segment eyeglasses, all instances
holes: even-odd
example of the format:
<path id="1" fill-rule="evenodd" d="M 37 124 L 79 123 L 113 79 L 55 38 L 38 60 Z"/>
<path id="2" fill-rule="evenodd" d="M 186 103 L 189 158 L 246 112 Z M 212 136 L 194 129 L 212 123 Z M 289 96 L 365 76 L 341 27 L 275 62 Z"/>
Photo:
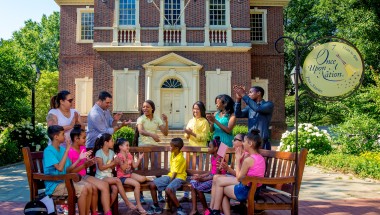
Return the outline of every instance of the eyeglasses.
<path id="1" fill-rule="evenodd" d="M 234 138 L 233 141 L 240 141 L 241 142 L 243 140 L 236 138 Z"/>
<path id="2" fill-rule="evenodd" d="M 67 101 L 71 103 L 73 102 L 73 99 L 68 99 Z"/>

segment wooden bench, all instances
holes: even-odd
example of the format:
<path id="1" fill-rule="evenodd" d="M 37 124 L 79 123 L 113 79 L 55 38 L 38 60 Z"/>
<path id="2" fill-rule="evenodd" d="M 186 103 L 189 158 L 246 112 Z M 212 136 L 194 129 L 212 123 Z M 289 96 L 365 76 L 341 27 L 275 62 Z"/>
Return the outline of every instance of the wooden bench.
<path id="1" fill-rule="evenodd" d="M 266 170 L 264 178 L 256 177 L 247 177 L 242 180 L 243 184 L 253 183 L 247 202 L 248 214 L 253 215 L 255 210 L 291 210 L 291 214 L 298 214 L 298 209 L 297 204 L 298 198 L 295 198 L 299 193 L 302 178 L 307 156 L 307 150 L 302 148 L 298 156 L 298 172 L 296 172 L 296 161 L 295 163 L 296 153 L 264 150 L 260 150 L 260 154 L 266 159 Z M 256 191 L 256 187 L 257 183 L 264 184 L 257 199 L 254 199 L 254 195 Z M 297 187 L 294 185 L 297 184 Z"/>
<path id="2" fill-rule="evenodd" d="M 68 215 L 75 215 L 76 211 L 75 206 L 78 200 L 76 196 L 74 187 L 73 182 L 77 182 L 81 180 L 81 176 L 76 173 L 70 173 L 63 175 L 59 175 L 55 176 L 51 175 L 45 175 L 43 168 L 43 152 L 31 152 L 29 147 L 23 147 L 22 150 L 24 160 L 30 191 L 30 201 L 34 200 L 39 198 L 39 194 L 44 193 L 40 190 L 45 189 L 44 181 L 46 180 L 53 181 L 62 180 L 65 182 L 68 192 L 68 196 L 52 196 L 54 201 L 55 205 L 68 205 Z M 118 213 L 118 203 L 116 200 L 115 203 L 111 206 L 113 215 Z"/>

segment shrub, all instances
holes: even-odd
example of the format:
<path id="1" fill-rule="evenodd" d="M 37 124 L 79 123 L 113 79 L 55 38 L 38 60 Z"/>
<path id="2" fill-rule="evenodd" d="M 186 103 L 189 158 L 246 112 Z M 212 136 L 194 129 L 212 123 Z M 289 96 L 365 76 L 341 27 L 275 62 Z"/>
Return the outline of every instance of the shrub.
<path id="1" fill-rule="evenodd" d="M 128 126 L 125 126 L 115 132 L 113 135 L 113 139 L 116 140 L 118 138 L 124 138 L 129 141 L 130 145 L 131 144 L 133 143 L 134 133 L 135 135 L 134 129 Z"/>
<path id="2" fill-rule="evenodd" d="M 31 151 L 35 151 L 36 147 L 41 151 L 47 146 L 48 140 L 47 131 L 46 126 L 40 123 L 37 124 L 34 131 L 31 123 L 29 122 L 25 122 L 18 124 L 11 129 L 9 136 L 10 140 L 8 141 L 11 141 L 15 143 L 20 152 L 22 147 L 30 147 Z"/>
<path id="3" fill-rule="evenodd" d="M 371 118 L 366 115 L 360 114 L 353 114 L 347 121 L 331 128 L 334 133 L 333 140 L 336 144 L 340 146 L 341 151 L 346 154 L 358 154 L 369 151 L 376 151 L 380 150 L 379 141 L 380 128 L 380 124 L 375 120 Z"/>
<path id="4" fill-rule="evenodd" d="M 21 154 L 15 142 L 9 137 L 11 128 L 6 128 L 0 135 L 0 166 L 17 162 L 21 160 Z"/>
<path id="5" fill-rule="evenodd" d="M 248 127 L 244 125 L 235 125 L 235 127 L 233 129 L 233 136 L 234 136 L 240 133 L 243 134 L 247 134 L 248 132 Z"/>
<path id="6" fill-rule="evenodd" d="M 326 130 L 319 130 L 318 127 L 312 125 L 308 123 L 303 123 L 298 126 L 298 147 L 299 149 L 303 148 L 307 148 L 311 154 L 326 154 L 330 153 L 332 149 L 331 146 L 331 140 L 330 136 Z M 295 152 L 295 130 L 291 131 L 291 132 L 287 131 L 282 134 L 280 145 L 278 149 L 281 151 L 288 151 Z"/>

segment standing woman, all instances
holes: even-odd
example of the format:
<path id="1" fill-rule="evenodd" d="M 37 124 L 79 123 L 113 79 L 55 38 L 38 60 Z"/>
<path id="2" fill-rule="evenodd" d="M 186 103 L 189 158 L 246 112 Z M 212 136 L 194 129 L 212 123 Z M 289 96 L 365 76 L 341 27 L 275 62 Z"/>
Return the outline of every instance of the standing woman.
<path id="1" fill-rule="evenodd" d="M 82 122 L 78 111 L 72 108 L 73 97 L 68 90 L 62 90 L 56 95 L 51 98 L 50 103 L 51 108 L 46 118 L 47 122 L 47 126 L 58 125 L 62 126 L 64 128 L 65 138 L 66 141 L 70 141 L 70 132 L 74 127 L 75 124 L 80 124 L 82 129 L 85 128 Z M 65 143 L 61 143 L 61 145 L 65 146 Z M 50 146 L 50 140 L 49 143 Z"/>
<path id="2" fill-rule="evenodd" d="M 207 142 L 208 134 L 210 130 L 209 124 L 206 118 L 205 107 L 205 106 L 202 101 L 198 101 L 193 104 L 192 112 L 193 110 L 193 117 L 188 123 L 184 131 L 185 132 L 184 137 L 189 140 L 189 145 L 192 146 L 206 147 L 207 146 Z"/>
<path id="3" fill-rule="evenodd" d="M 221 142 L 225 143 L 229 147 L 233 146 L 232 142 L 233 138 L 233 129 L 236 123 L 236 118 L 234 114 L 234 102 L 232 98 L 226 94 L 222 94 L 217 96 L 215 100 L 216 108 L 217 106 L 217 111 L 212 115 L 210 114 L 206 116 L 211 125 L 210 128 L 213 132 L 213 140 L 216 135 L 220 137 Z"/>

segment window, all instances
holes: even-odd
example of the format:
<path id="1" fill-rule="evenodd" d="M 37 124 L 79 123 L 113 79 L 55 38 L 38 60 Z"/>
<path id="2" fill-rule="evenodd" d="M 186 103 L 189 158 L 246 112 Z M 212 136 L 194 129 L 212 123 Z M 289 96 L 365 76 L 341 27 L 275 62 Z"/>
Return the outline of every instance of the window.
<path id="1" fill-rule="evenodd" d="M 113 73 L 113 93 L 114 97 L 113 102 L 113 111 L 132 112 L 138 112 L 138 99 L 139 93 L 138 89 L 139 77 L 139 71 L 134 71 L 125 69 L 116 71 L 116 69 Z"/>
<path id="2" fill-rule="evenodd" d="M 77 11 L 77 42 L 85 43 L 88 42 L 93 42 L 94 30 L 94 12 L 93 8 L 86 7 L 88 8 L 78 8 Z"/>
<path id="3" fill-rule="evenodd" d="M 172 79 L 174 78 L 170 79 L 169 79 L 164 82 L 161 87 L 164 88 L 183 88 L 183 87 L 180 81 L 176 79 Z"/>
<path id="4" fill-rule="evenodd" d="M 210 19 L 210 25 L 219 26 L 223 25 L 222 26 L 226 25 L 226 5 L 225 1 L 227 0 L 210 0 L 210 6 L 209 4 L 210 12 L 209 11 Z"/>
<path id="5" fill-rule="evenodd" d="M 82 116 L 83 116 L 87 115 L 90 111 L 93 105 L 92 99 L 93 95 L 93 79 L 91 79 L 87 77 L 83 78 L 76 78 L 75 81 L 75 105 L 76 111 L 77 109 Z"/>
<path id="6" fill-rule="evenodd" d="M 135 25 L 136 23 L 136 4 L 135 0 L 120 0 L 119 17 L 119 25 Z"/>
<path id="7" fill-rule="evenodd" d="M 250 14 L 250 34 L 251 42 L 254 43 L 266 43 L 267 41 L 267 39 L 266 34 L 267 36 L 266 29 L 267 31 L 266 24 L 266 17 L 267 11 L 265 10 L 260 10 L 256 8 L 255 9 L 251 9 Z"/>
<path id="8" fill-rule="evenodd" d="M 215 100 L 216 96 L 223 94 L 231 95 L 231 71 L 220 71 L 220 69 L 215 70 L 217 71 L 206 71 L 206 106 L 207 104 L 206 110 L 211 111 L 216 111 Z"/>
<path id="9" fill-rule="evenodd" d="M 165 16 L 164 21 L 165 25 L 179 25 L 181 24 L 180 19 L 181 9 L 180 0 L 165 0 L 164 5 L 164 14 Z"/>

